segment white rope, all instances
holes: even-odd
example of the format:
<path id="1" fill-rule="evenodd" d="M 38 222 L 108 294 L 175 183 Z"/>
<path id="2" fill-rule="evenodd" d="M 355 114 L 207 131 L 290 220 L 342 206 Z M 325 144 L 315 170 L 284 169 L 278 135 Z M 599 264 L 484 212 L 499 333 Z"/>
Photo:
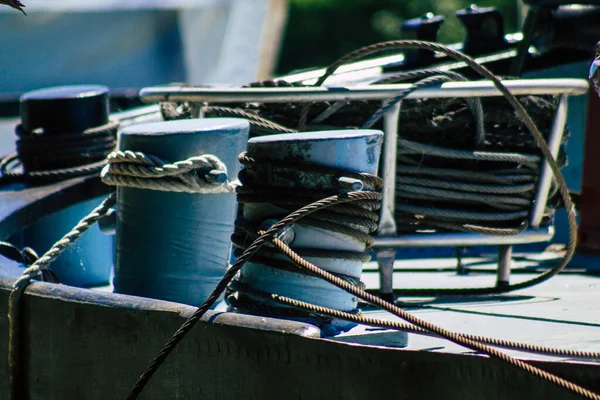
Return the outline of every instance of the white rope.
<path id="1" fill-rule="evenodd" d="M 113 152 L 107 157 L 108 163 L 101 171 L 101 178 L 104 184 L 115 186 L 123 186 L 144 189 L 163 191 L 208 194 L 216 194 L 233 192 L 238 184 L 227 180 L 227 167 L 218 157 L 208 154 L 192 157 L 182 161 L 170 163 L 152 155 L 127 150 Z"/>

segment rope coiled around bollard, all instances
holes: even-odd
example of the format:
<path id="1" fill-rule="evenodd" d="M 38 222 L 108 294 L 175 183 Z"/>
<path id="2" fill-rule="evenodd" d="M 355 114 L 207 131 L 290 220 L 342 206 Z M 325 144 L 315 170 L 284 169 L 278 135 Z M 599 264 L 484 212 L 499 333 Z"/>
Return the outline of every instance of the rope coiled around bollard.
<path id="1" fill-rule="evenodd" d="M 285 204 L 292 199 L 302 206 L 329 195 L 347 192 L 349 188 L 343 184 L 349 182 L 372 191 L 379 191 L 383 186 L 382 178 L 372 175 L 306 163 L 254 159 L 243 153 L 238 157 L 244 168 L 239 175 L 242 185 L 238 190 L 238 201 L 239 205 L 254 204 L 267 204 L 272 208 L 271 219 L 275 219 L 298 207 Z M 295 225 L 310 228 L 315 228 L 344 235 L 358 241 L 363 250 L 359 251 L 320 249 L 318 243 L 310 248 L 300 248 L 296 250 L 306 257 L 318 257 L 328 260 L 352 261 L 362 263 L 370 261 L 370 255 L 366 252 L 373 244 L 373 238 L 369 235 L 377 229 L 379 203 L 371 201 L 358 201 L 341 208 L 334 206 L 315 212 L 299 221 Z M 232 284 L 231 296 L 227 296 L 229 304 L 242 312 L 252 312 L 264 315 L 293 317 L 298 312 L 288 309 L 282 310 L 278 304 L 252 304 L 257 302 L 264 303 L 263 299 L 255 299 L 244 289 L 253 285 L 243 283 L 247 279 L 240 275 Z M 232 240 L 235 255 L 239 257 L 246 245 L 256 239 L 257 224 L 263 223 L 262 219 L 252 223 L 238 216 L 236 227 Z M 250 260 L 267 269 L 283 270 L 290 274 L 290 280 L 295 274 L 310 275 L 288 263 L 273 258 L 274 252 L 266 245 Z M 336 275 L 350 284 L 365 288 L 359 276 L 353 276 L 357 271 L 337 271 Z M 315 290 L 309 282 L 303 289 L 307 296 Z M 257 270 L 255 278 L 246 277 L 251 280 L 259 279 L 261 273 Z M 349 329 L 348 328 L 328 327 L 328 329 Z M 265 272 L 269 277 L 272 272 Z"/>
<path id="2" fill-rule="evenodd" d="M 209 154 L 192 157 L 182 161 L 171 163 L 152 155 L 127 150 L 125 151 L 115 151 L 107 156 L 108 163 L 101 172 L 101 179 L 106 185 L 121 186 L 162 191 L 205 194 L 229 193 L 235 191 L 236 183 L 227 180 L 227 167 L 218 157 Z"/>
<path id="3" fill-rule="evenodd" d="M 210 296 L 178 330 L 171 338 L 140 377 L 128 395 L 127 400 L 136 399 L 151 378 L 166 358 L 226 289 L 228 285 L 246 262 L 264 245 L 268 242 L 272 242 L 298 266 L 310 272 L 372 304 L 382 308 L 420 328 L 475 351 L 483 352 L 559 386 L 589 399 L 599 400 L 600 396 L 586 389 L 524 362 L 511 357 L 482 343 L 488 342 L 499 343 L 504 347 L 523 350 L 567 355 L 572 356 L 585 356 L 584 358 L 597 358 L 600 354 L 594 353 L 581 354 L 565 350 L 529 346 L 525 344 L 479 337 L 475 338 L 448 331 L 433 324 L 415 317 L 398 307 L 366 292 L 305 261 L 280 240 L 276 238 L 277 234 L 286 227 L 296 222 L 303 217 L 323 208 L 335 206 L 339 204 L 364 200 L 377 200 L 381 198 L 380 193 L 366 192 L 352 192 L 329 197 L 303 207 L 282 219 L 266 231 L 258 231 L 259 236 L 241 255 L 228 271 Z M 340 317 L 346 317 L 342 314 L 336 315 Z"/>
<path id="4" fill-rule="evenodd" d="M 29 132 L 20 125 L 16 126 L 16 133 L 19 138 L 16 143 L 17 152 L 9 154 L 0 159 L 0 182 L 45 183 L 98 173 L 106 164 L 105 158 L 116 146 L 116 133 L 120 124 L 111 121 L 105 125 L 88 129 L 82 132 L 46 135 L 41 132 Z M 16 170 L 21 164 L 23 171 Z"/>

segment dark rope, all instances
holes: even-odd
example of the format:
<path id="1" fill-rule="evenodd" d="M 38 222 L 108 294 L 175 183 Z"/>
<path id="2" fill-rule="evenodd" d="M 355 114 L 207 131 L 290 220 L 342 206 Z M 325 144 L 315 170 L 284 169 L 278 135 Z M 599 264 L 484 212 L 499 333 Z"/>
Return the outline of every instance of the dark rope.
<path id="1" fill-rule="evenodd" d="M 98 173 L 106 163 L 105 158 L 116 147 L 116 133 L 119 125 L 115 122 L 110 122 L 105 125 L 88 129 L 82 132 L 47 134 L 43 132 L 29 132 L 20 125 L 16 126 L 16 133 L 19 138 L 16 143 L 17 151 L 4 157 L 0 160 L 0 183 L 44 183 L 62 180 L 80 176 Z"/>
<path id="2" fill-rule="evenodd" d="M 269 242 L 280 230 L 296 222 L 304 217 L 322 209 L 340 204 L 366 200 L 371 201 L 381 201 L 381 194 L 372 192 L 352 192 L 341 195 L 331 196 L 303 207 L 292 213 L 275 224 L 250 245 L 229 269 L 208 298 L 176 332 L 152 361 L 144 372 L 139 378 L 126 398 L 135 400 L 163 362 L 185 336 L 217 300 L 240 269 L 264 244 Z"/>

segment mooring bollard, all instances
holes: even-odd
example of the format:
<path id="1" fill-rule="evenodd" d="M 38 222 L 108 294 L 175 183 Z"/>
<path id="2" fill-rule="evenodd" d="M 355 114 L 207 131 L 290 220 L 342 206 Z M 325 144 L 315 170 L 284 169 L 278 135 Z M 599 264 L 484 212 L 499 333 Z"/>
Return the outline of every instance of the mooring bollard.
<path id="1" fill-rule="evenodd" d="M 117 194 L 116 252 L 114 286 L 116 292 L 172 301 L 193 305 L 200 305 L 214 288 L 227 269 L 230 251 L 230 239 L 233 229 L 236 211 L 236 197 L 234 192 L 213 194 L 182 193 L 118 186 Z M 239 170 L 238 155 L 245 149 L 250 125 L 246 120 L 229 118 L 216 118 L 161 122 L 128 126 L 119 135 L 119 149 L 145 153 L 172 163 L 185 160 L 191 157 L 209 154 L 217 156 L 227 167 L 227 174 L 230 180 L 236 177 Z M 221 183 L 226 176 L 219 174 L 214 180 Z"/>
<path id="2" fill-rule="evenodd" d="M 89 85 L 75 85 L 48 88 L 25 93 L 20 100 L 21 125 L 16 129 L 18 134 L 17 151 L 24 171 L 34 173 L 42 171 L 73 168 L 85 164 L 96 163 L 103 160 L 114 147 L 117 124 L 109 121 L 109 89 L 103 86 Z M 104 235 L 96 227 L 92 227 L 74 246 L 64 251 L 53 264 L 52 268 L 61 283 L 74 286 L 85 287 L 109 284 L 112 267 L 112 238 Z M 19 234 L 13 239 L 25 246 L 30 246 L 41 255 L 102 201 L 103 196 L 79 203 L 47 216 Z"/>
<path id="3" fill-rule="evenodd" d="M 342 176 L 332 188 L 316 179 L 302 177 L 303 169 L 314 167 L 325 167 L 358 173 L 377 174 L 382 141 L 382 132 L 374 130 L 341 130 L 255 137 L 248 142 L 247 157 L 255 161 L 255 167 L 245 169 L 240 177 L 245 186 L 244 176 L 253 183 L 248 189 L 275 193 L 272 200 L 246 201 L 243 207 L 243 218 L 253 226 L 265 230 L 291 210 L 276 206 L 278 193 L 288 193 L 293 203 L 293 199 L 321 192 L 327 193 L 362 190 L 364 184 L 360 179 Z M 239 299 L 231 299 L 236 309 L 243 312 L 267 310 L 266 314 L 278 315 L 278 311 L 286 310 L 267 299 L 253 296 L 253 292 L 272 293 L 352 313 L 357 310 L 357 298 L 317 277 L 277 266 L 288 260 L 284 255 L 274 252 L 259 255 L 267 262 L 251 261 L 242 268 L 238 280 L 233 285 L 239 289 Z M 370 259 L 365 252 L 367 245 L 364 240 L 370 230 L 349 223 L 344 226 L 344 215 L 333 216 L 324 221 L 304 219 L 295 224 L 280 237 L 308 261 L 359 285 L 363 264 Z M 355 324 L 337 320 L 333 325 L 320 326 L 328 334 L 347 329 Z M 268 164 L 275 166 L 285 164 L 289 170 L 284 174 L 270 176 Z M 299 170 L 294 171 L 295 164 Z"/>

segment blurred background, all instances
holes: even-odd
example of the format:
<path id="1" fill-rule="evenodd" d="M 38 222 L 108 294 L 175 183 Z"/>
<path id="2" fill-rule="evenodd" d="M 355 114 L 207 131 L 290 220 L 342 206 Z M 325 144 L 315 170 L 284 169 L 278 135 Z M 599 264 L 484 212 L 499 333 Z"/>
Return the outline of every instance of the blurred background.
<path id="1" fill-rule="evenodd" d="M 337 58 L 359 47 L 381 41 L 396 40 L 402 37 L 401 27 L 405 20 L 418 17 L 429 12 L 446 17 L 438 34 L 438 40 L 442 43 L 462 42 L 466 31 L 455 15 L 456 11 L 471 5 L 474 1 L 462 0 L 289 0 L 289 14 L 286 28 L 283 37 L 283 43 L 276 69 L 277 73 L 286 73 L 296 69 L 327 65 Z M 504 14 L 506 33 L 517 31 L 520 16 L 517 0 L 483 0 L 476 3 L 480 7 L 493 6 Z"/>
<path id="2" fill-rule="evenodd" d="M 134 94 L 140 87 L 176 82 L 241 84 L 315 66 L 325 66 L 344 53 L 375 42 L 402 38 L 401 29 L 403 21 L 431 12 L 446 17 L 437 39 L 445 44 L 463 41 L 465 31 L 454 12 L 469 5 L 468 0 L 127 0 L 24 0 L 27 17 L 8 7 L 0 6 L 0 102 L 12 101 L 25 91 L 62 84 L 94 83 L 107 85 L 120 95 Z M 481 7 L 493 5 L 504 14 L 506 32 L 514 32 L 520 24 L 517 0 L 482 0 L 476 4 Z"/>

